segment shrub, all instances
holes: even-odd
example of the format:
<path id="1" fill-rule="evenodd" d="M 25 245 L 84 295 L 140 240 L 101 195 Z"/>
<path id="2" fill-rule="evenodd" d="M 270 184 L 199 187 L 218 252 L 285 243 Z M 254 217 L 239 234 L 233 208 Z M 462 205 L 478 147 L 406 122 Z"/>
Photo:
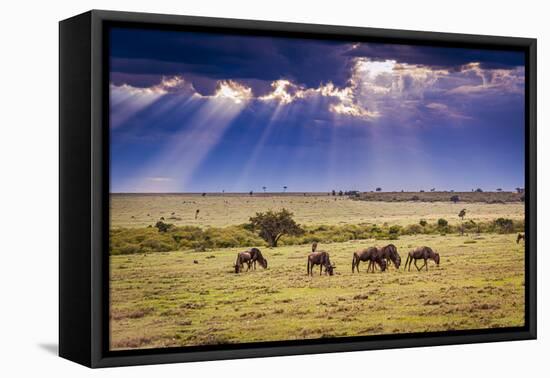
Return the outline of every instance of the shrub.
<path id="1" fill-rule="evenodd" d="M 388 231 L 390 235 L 391 234 L 398 235 L 401 231 L 401 226 L 397 225 L 394 225 L 390 227 Z"/>
<path id="2" fill-rule="evenodd" d="M 155 226 L 159 232 L 167 232 L 171 227 L 172 229 L 173 225 L 168 223 L 166 223 L 161 220 L 155 224 Z"/>
<path id="3" fill-rule="evenodd" d="M 413 224 L 408 226 L 403 230 L 404 235 L 405 234 L 413 234 L 413 235 L 422 233 L 423 229 L 423 228 L 421 225 L 417 224 Z"/>
<path id="4" fill-rule="evenodd" d="M 437 223 L 438 227 L 442 229 L 442 228 L 446 228 L 448 225 L 448 221 L 442 218 L 438 219 Z"/>
<path id="5" fill-rule="evenodd" d="M 502 233 L 509 233 L 514 232 L 514 224 L 513 220 L 506 218 L 499 218 L 494 221 L 494 222 L 497 232 Z"/>
<path id="6" fill-rule="evenodd" d="M 426 227 L 427 223 L 428 224 L 426 220 L 425 219 L 421 219 L 419 222 L 419 225 L 423 227 Z"/>

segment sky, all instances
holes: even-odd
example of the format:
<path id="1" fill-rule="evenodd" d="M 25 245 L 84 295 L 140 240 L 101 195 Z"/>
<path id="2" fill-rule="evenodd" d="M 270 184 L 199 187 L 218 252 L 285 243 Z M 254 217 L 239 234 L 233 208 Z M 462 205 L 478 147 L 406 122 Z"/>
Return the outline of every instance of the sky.
<path id="1" fill-rule="evenodd" d="M 505 51 L 241 35 L 114 28 L 110 37 L 110 92 L 111 192 L 262 192 L 321 192 L 335 190 L 371 191 L 378 187 L 386 191 L 452 190 L 465 191 L 480 188 L 486 191 L 509 190 L 524 186 L 524 119 L 525 73 L 523 52 Z"/>

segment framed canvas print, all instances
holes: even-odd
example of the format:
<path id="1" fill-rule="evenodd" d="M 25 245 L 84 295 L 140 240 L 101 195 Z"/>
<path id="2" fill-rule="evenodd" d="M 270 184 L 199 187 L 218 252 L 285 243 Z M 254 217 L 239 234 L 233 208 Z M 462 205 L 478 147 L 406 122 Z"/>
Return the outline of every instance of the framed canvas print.
<path id="1" fill-rule="evenodd" d="M 531 39 L 100 11 L 92 11 L 60 22 L 60 356 L 91 367 L 98 367 L 529 339 L 536 338 L 536 122 L 536 41 Z"/>

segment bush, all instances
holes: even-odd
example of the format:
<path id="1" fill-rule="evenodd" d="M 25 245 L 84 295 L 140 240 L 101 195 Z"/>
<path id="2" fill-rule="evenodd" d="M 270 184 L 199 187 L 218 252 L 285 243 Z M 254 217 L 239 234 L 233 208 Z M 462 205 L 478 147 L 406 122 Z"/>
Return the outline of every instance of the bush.
<path id="1" fill-rule="evenodd" d="M 398 235 L 401 231 L 401 226 L 397 225 L 394 225 L 390 227 L 388 232 L 390 233 L 388 234 Z"/>
<path id="2" fill-rule="evenodd" d="M 155 225 L 159 232 L 166 232 L 173 227 L 173 224 L 166 223 L 161 220 L 162 221 L 158 221 Z"/>
<path id="3" fill-rule="evenodd" d="M 265 246 L 266 242 L 252 230 L 250 225 L 243 224 L 221 228 L 214 228 L 202 229 L 198 227 L 190 226 L 179 227 L 175 226 L 169 227 L 164 233 L 153 227 L 135 228 L 128 229 L 120 228 L 110 230 L 110 254 L 114 255 L 187 250 L 206 251 L 210 249 L 225 248 L 249 248 L 253 246 Z M 368 224 L 350 225 L 325 225 L 305 226 L 302 233 L 284 236 L 280 241 L 279 245 L 303 245 L 310 244 L 315 241 L 322 243 L 345 242 L 352 240 L 362 240 L 374 238 L 378 240 L 395 240 L 401 235 L 428 234 L 439 234 L 460 233 L 462 226 L 465 232 L 490 233 L 494 232 L 503 233 L 522 232 L 524 228 L 524 221 L 515 221 L 505 218 L 499 218 L 492 221 L 481 222 L 467 221 L 457 225 L 449 225 L 446 219 L 439 219 L 437 223 L 429 224 L 424 220 L 404 227 L 397 225 L 372 225 Z"/>
<path id="4" fill-rule="evenodd" d="M 494 221 L 494 222 L 496 229 L 497 232 L 502 233 L 510 233 L 514 232 L 514 224 L 513 220 L 506 218 L 499 218 Z"/>
<path id="5" fill-rule="evenodd" d="M 403 230 L 404 235 L 405 234 L 410 234 L 414 235 L 419 234 L 423 232 L 423 228 L 421 225 L 417 224 L 413 224 L 408 226 Z"/>
<path id="6" fill-rule="evenodd" d="M 426 220 L 425 219 L 421 219 L 419 222 L 419 225 L 423 227 L 426 227 L 427 223 L 428 224 Z"/>

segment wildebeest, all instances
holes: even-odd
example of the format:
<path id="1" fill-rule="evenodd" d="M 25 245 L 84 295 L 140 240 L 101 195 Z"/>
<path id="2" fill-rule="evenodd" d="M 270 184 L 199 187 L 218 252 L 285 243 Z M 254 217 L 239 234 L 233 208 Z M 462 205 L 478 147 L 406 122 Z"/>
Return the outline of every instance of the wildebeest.
<path id="1" fill-rule="evenodd" d="M 518 233 L 516 242 L 518 245 L 520 241 L 523 240 L 525 241 L 525 234 Z"/>
<path id="2" fill-rule="evenodd" d="M 395 266 L 397 270 L 398 269 L 399 269 L 401 262 L 401 258 L 399 254 L 395 245 L 391 244 L 388 245 L 380 248 L 376 248 L 378 249 L 378 256 L 381 258 L 386 260 L 387 266 L 389 266 L 391 261 Z"/>
<path id="3" fill-rule="evenodd" d="M 258 262 L 262 268 L 267 269 L 267 264 L 268 266 L 267 260 L 268 259 L 264 258 L 261 252 L 258 248 L 251 248 L 248 252 L 250 253 L 252 258 L 251 262 L 255 271 L 256 267 L 256 262 Z"/>
<path id="4" fill-rule="evenodd" d="M 407 264 L 410 272 L 411 264 L 413 260 L 416 268 L 419 272 L 425 266 L 428 272 L 428 265 L 427 263 L 428 259 L 432 259 L 438 267 L 440 262 L 440 258 L 439 253 L 435 252 L 429 247 L 423 246 L 425 247 L 420 247 L 416 249 L 409 252 L 404 268 L 407 269 Z M 420 269 L 417 265 L 417 260 L 423 259 L 425 264 L 420 267 Z"/>
<path id="5" fill-rule="evenodd" d="M 328 252 L 324 251 L 320 251 L 316 252 L 312 252 L 308 257 L 307 270 L 307 274 L 313 276 L 313 267 L 316 265 L 320 265 L 320 275 L 322 274 L 323 266 L 325 269 L 325 274 L 333 275 L 333 271 L 335 266 L 331 264 Z"/>
<path id="6" fill-rule="evenodd" d="M 380 256 L 378 248 L 374 247 L 370 247 L 360 251 L 354 252 L 352 260 L 352 274 L 357 267 L 357 272 L 359 272 L 359 265 L 361 261 L 370 261 L 366 272 L 368 272 L 372 269 L 373 273 L 374 271 L 375 264 L 378 264 L 381 270 L 385 271 L 387 264 L 385 259 Z"/>
<path id="7" fill-rule="evenodd" d="M 247 271 L 251 269 L 252 263 L 255 270 L 256 266 L 256 260 L 265 270 L 267 267 L 267 259 L 265 259 L 258 248 L 251 248 L 250 250 L 238 253 L 237 258 L 235 264 L 235 273 L 238 273 L 244 269 L 244 264 L 247 263 Z"/>

